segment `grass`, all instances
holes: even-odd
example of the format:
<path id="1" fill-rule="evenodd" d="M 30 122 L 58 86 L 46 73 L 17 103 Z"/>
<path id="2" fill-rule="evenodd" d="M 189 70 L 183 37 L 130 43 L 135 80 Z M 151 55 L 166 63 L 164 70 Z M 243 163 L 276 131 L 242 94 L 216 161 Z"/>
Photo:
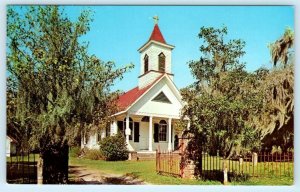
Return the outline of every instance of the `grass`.
<path id="1" fill-rule="evenodd" d="M 112 162 L 101 160 L 97 160 L 81 159 L 71 156 L 69 159 L 69 165 L 82 166 L 95 170 L 96 169 L 102 172 L 108 173 L 121 174 L 127 174 L 132 175 L 139 178 L 148 183 L 153 184 L 176 185 L 182 184 L 191 185 L 220 185 L 221 183 L 217 181 L 207 181 L 195 180 L 183 179 L 175 177 L 169 176 L 158 175 L 155 170 L 155 160 L 147 161 L 120 161 Z"/>
<path id="2" fill-rule="evenodd" d="M 294 163 L 292 162 L 258 162 L 256 166 L 250 161 L 245 161 L 241 164 L 236 160 L 225 160 L 225 161 L 221 158 L 219 157 L 215 157 L 205 156 L 205 158 L 202 158 L 203 168 L 203 170 L 222 170 L 223 168 L 223 163 L 226 162 L 226 163 L 228 170 L 233 171 L 237 173 L 242 173 L 247 174 L 251 176 L 262 176 L 275 177 L 279 177 L 280 175 L 284 177 L 291 178 L 293 177 L 293 171 Z"/>
<path id="3" fill-rule="evenodd" d="M 293 177 L 284 176 L 282 177 L 277 177 L 273 176 L 275 177 L 251 177 L 249 180 L 241 182 L 231 182 L 232 185 L 293 185 L 294 179 L 293 181 Z"/>
<path id="4" fill-rule="evenodd" d="M 102 160 L 98 160 L 80 159 L 70 155 L 69 164 L 72 165 L 83 166 L 94 170 L 98 170 L 102 172 L 116 174 L 129 174 L 137 177 L 143 180 L 148 183 L 152 184 L 175 185 L 183 184 L 190 185 L 221 185 L 222 183 L 218 181 L 208 180 L 205 181 L 201 180 L 196 180 L 184 179 L 176 177 L 160 175 L 156 173 L 155 168 L 155 160 L 147 161 L 121 161 L 111 162 Z M 283 176 L 279 177 L 275 175 L 270 177 L 251 177 L 247 180 L 243 181 L 231 181 L 230 185 L 293 185 L 293 176 Z"/>

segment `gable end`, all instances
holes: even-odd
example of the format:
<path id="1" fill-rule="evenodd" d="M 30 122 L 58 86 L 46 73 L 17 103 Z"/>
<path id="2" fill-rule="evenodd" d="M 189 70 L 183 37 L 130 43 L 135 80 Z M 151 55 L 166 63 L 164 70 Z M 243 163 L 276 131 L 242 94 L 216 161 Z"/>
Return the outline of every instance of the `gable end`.
<path id="1" fill-rule="evenodd" d="M 167 103 L 171 104 L 171 102 L 163 92 L 161 92 L 153 99 L 151 100 L 153 101 Z"/>

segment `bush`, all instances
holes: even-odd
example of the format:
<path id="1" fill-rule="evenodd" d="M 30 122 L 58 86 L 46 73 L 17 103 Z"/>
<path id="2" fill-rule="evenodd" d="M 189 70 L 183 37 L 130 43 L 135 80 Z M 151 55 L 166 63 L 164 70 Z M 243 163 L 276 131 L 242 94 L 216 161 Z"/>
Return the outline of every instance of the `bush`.
<path id="1" fill-rule="evenodd" d="M 95 160 L 99 160 L 104 159 L 100 151 L 96 149 L 85 149 L 84 153 L 85 153 L 84 157 L 88 159 Z"/>
<path id="2" fill-rule="evenodd" d="M 101 153 L 105 159 L 105 160 L 110 161 L 127 160 L 129 152 L 128 152 L 126 144 L 124 137 L 120 134 L 119 134 L 115 136 L 110 136 L 105 138 L 101 141 L 99 142 L 100 146 L 100 149 Z"/>

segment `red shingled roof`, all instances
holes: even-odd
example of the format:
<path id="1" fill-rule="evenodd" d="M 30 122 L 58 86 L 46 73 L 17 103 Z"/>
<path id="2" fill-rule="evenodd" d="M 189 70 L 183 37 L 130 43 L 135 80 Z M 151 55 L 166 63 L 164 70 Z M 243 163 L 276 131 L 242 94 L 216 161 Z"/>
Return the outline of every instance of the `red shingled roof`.
<path id="1" fill-rule="evenodd" d="M 149 41 L 152 40 L 158 41 L 159 42 L 167 44 L 166 43 L 166 42 L 157 24 L 155 24 L 154 28 L 151 35 L 149 39 Z"/>
<path id="2" fill-rule="evenodd" d="M 162 73 L 157 79 L 147 86 L 141 89 L 138 88 L 140 87 L 136 87 L 119 96 L 117 103 L 117 107 L 118 106 L 120 110 L 124 110 L 126 109 L 137 100 L 148 90 L 164 75 Z"/>

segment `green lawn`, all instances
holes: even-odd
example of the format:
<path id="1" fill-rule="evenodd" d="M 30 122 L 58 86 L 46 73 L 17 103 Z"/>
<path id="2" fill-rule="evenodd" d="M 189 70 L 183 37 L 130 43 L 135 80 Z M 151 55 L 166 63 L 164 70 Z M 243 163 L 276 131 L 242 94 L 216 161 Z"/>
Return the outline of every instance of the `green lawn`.
<path id="1" fill-rule="evenodd" d="M 231 160 L 223 160 L 222 158 L 218 157 L 212 157 L 206 158 L 209 156 L 205 156 L 205 158 L 202 158 L 203 168 L 203 170 L 222 170 L 223 168 L 223 162 L 226 162 L 228 170 L 233 171 L 237 173 L 242 173 L 247 174 L 253 176 L 265 176 L 272 177 L 272 178 L 282 176 L 287 178 L 291 177 L 292 179 L 293 175 L 294 163 L 292 162 L 259 162 L 254 167 L 254 164 L 250 161 L 245 161 L 241 164 L 236 159 L 235 161 Z"/>
<path id="2" fill-rule="evenodd" d="M 101 160 L 97 160 L 81 159 L 74 157 L 70 156 L 69 161 L 71 166 L 78 165 L 86 167 L 92 169 L 96 169 L 102 172 L 108 173 L 125 174 L 131 174 L 143 180 L 148 183 L 153 184 L 178 185 L 178 184 L 197 185 L 221 185 L 222 183 L 218 181 L 209 181 L 195 180 L 183 179 L 175 177 L 169 176 L 165 176 L 157 174 L 155 170 L 155 160 L 149 161 L 126 161 L 110 162 Z M 293 176 L 286 176 L 278 177 L 274 176 L 272 177 L 251 177 L 248 181 L 235 182 L 231 182 L 230 185 L 293 185 Z"/>
<path id="3" fill-rule="evenodd" d="M 6 161 L 9 162 L 13 162 L 22 161 L 22 160 L 27 162 L 28 160 L 28 155 L 24 155 L 26 156 L 21 157 L 23 156 L 18 156 L 6 157 Z M 29 162 L 33 162 L 38 160 L 39 158 L 39 154 L 32 154 L 32 152 L 29 156 Z"/>
<path id="4" fill-rule="evenodd" d="M 184 179 L 168 176 L 158 175 L 155 170 L 155 160 L 149 161 L 124 161 L 112 162 L 100 160 L 81 159 L 74 157 L 70 157 L 69 162 L 70 166 L 78 165 L 86 167 L 92 169 L 97 169 L 101 171 L 106 173 L 127 174 L 131 174 L 139 178 L 148 183 L 154 184 L 177 185 L 181 184 L 196 185 L 220 185 L 221 183 L 217 181 L 201 181 Z"/>

